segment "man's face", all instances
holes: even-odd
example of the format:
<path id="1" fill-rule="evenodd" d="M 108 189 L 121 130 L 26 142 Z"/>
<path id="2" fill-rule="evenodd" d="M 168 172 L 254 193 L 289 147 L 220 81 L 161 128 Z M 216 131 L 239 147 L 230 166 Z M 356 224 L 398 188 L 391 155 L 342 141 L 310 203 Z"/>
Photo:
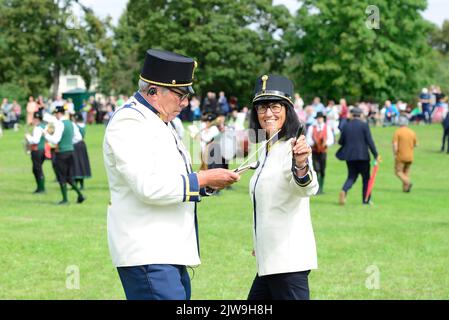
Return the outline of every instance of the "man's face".
<path id="1" fill-rule="evenodd" d="M 189 102 L 187 94 L 188 93 L 177 88 L 170 88 L 165 91 L 161 89 L 158 92 L 158 102 L 159 106 L 163 111 L 164 115 L 168 118 L 165 120 L 169 121 L 173 120 L 177 115 L 179 115 L 183 108 L 187 107 Z"/>

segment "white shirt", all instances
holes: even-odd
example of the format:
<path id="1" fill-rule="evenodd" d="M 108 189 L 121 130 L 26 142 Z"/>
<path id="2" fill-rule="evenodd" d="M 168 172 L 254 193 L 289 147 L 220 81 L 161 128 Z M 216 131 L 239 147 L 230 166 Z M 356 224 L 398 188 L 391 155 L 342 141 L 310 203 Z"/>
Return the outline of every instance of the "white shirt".
<path id="1" fill-rule="evenodd" d="M 295 180 L 292 170 L 292 160 L 291 145 L 290 141 L 280 141 L 274 144 L 267 156 L 265 156 L 265 148 L 262 148 L 259 159 L 260 164 L 250 181 L 250 194 L 253 205 L 254 226 L 253 230 L 254 248 L 256 254 L 257 266 L 259 276 L 282 273 L 303 271 L 317 268 L 317 258 L 315 240 L 311 221 L 309 205 L 309 197 L 315 194 L 318 190 L 316 174 L 312 167 L 312 159 L 309 157 L 309 181 L 307 185 L 301 187 Z"/>
<path id="2" fill-rule="evenodd" d="M 307 142 L 310 146 L 314 146 L 315 145 L 315 141 L 313 139 L 313 133 L 314 127 L 317 127 L 319 132 L 323 131 L 324 124 L 320 124 L 316 123 L 316 124 L 309 126 L 306 137 Z M 330 125 L 326 125 L 326 146 L 329 147 L 334 144 L 334 135 L 332 131 L 332 129 Z"/>
<path id="3" fill-rule="evenodd" d="M 150 110 L 149 105 L 137 92 L 134 97 L 130 98 L 122 108 L 118 109 L 112 117 L 106 129 L 103 145 L 104 162 L 108 178 L 111 200 L 108 210 L 107 220 L 109 248 L 114 266 L 134 266 L 150 264 L 165 264 L 196 265 L 200 264 L 195 227 L 196 202 L 200 201 L 198 180 L 196 174 L 192 172 L 190 157 L 171 125 L 163 122 L 156 113 Z"/>
<path id="4" fill-rule="evenodd" d="M 32 135 L 27 135 L 26 138 L 29 143 L 34 145 L 39 144 L 40 141 L 43 134 L 43 128 L 42 128 L 39 126 L 35 126 L 33 130 Z"/>
<path id="5" fill-rule="evenodd" d="M 50 143 L 56 145 L 59 143 L 62 137 L 64 131 L 64 127 L 63 120 L 65 119 L 60 119 L 62 120 L 57 120 L 53 122 L 55 129 L 54 133 L 51 135 L 47 133 L 45 136 L 46 140 Z M 72 122 L 71 123 L 73 127 L 74 133 L 72 141 L 72 145 L 82 140 L 82 137 L 78 127 Z"/>
<path id="6" fill-rule="evenodd" d="M 77 125 L 73 122 L 71 122 L 73 126 L 74 133 L 73 135 L 72 144 L 75 144 L 83 140 L 81 133 Z"/>
<path id="7" fill-rule="evenodd" d="M 216 137 L 221 134 L 217 126 L 214 125 L 208 128 L 207 128 L 204 126 L 200 133 L 201 141 L 201 148 L 202 152 L 204 152 L 206 145 Z"/>
<path id="8" fill-rule="evenodd" d="M 179 117 L 175 117 L 171 122 L 174 126 L 179 138 L 182 140 L 183 140 L 184 134 L 184 128 L 181 119 Z"/>
<path id="9" fill-rule="evenodd" d="M 64 125 L 62 121 L 60 120 L 58 120 L 53 122 L 54 126 L 55 129 L 53 134 L 51 135 L 47 133 L 46 135 L 45 133 L 45 137 L 48 142 L 54 145 L 57 145 L 60 141 L 61 140 L 64 129 Z"/>

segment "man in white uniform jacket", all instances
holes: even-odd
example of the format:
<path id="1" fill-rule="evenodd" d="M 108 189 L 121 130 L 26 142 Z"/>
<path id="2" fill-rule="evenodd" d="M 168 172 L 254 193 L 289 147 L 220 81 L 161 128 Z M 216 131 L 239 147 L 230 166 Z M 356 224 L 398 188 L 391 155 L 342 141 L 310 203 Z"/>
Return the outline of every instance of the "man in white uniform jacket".
<path id="1" fill-rule="evenodd" d="M 193 172 L 189 155 L 175 131 L 171 122 L 188 104 L 189 95 L 193 93 L 192 84 L 196 63 L 193 59 L 170 52 L 148 49 L 139 82 L 139 91 L 114 113 L 107 126 L 103 146 L 104 161 L 108 177 L 111 197 L 108 212 L 108 237 L 111 256 L 114 264 L 117 268 L 127 299 L 190 299 L 190 280 L 185 266 L 200 265 L 196 204 L 205 193 L 205 187 L 221 189 L 239 180 L 239 175 L 227 170 L 221 169 Z"/>

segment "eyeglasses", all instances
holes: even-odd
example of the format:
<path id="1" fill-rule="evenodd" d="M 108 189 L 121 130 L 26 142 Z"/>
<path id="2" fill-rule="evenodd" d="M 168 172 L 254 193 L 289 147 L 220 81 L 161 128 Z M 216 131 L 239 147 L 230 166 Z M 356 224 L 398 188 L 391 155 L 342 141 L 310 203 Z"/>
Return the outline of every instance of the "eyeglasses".
<path id="1" fill-rule="evenodd" d="M 187 98 L 188 99 L 189 99 L 191 95 L 192 94 L 188 92 L 186 93 L 182 93 L 172 89 L 168 88 L 168 90 L 169 90 L 177 95 L 180 100 L 181 101 L 182 101 Z"/>
<path id="2" fill-rule="evenodd" d="M 281 112 L 283 105 L 277 102 L 276 103 L 266 104 L 261 104 L 256 106 L 257 113 L 260 114 L 264 114 L 266 113 L 268 109 L 270 109 L 272 113 L 276 114 Z"/>

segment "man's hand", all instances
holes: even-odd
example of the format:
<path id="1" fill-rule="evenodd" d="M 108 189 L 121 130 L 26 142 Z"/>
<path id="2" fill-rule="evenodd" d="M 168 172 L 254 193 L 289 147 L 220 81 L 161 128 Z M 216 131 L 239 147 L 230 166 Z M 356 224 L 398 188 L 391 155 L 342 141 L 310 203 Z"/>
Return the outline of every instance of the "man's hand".
<path id="1" fill-rule="evenodd" d="M 240 175 L 230 170 L 218 168 L 216 169 L 211 169 L 203 171 L 198 172 L 197 175 L 200 187 L 204 187 L 207 186 L 211 188 L 219 190 L 224 188 L 240 180 Z"/>

